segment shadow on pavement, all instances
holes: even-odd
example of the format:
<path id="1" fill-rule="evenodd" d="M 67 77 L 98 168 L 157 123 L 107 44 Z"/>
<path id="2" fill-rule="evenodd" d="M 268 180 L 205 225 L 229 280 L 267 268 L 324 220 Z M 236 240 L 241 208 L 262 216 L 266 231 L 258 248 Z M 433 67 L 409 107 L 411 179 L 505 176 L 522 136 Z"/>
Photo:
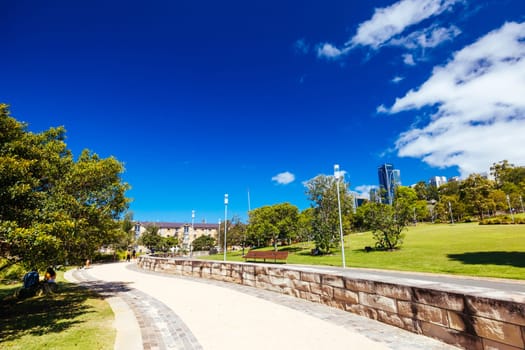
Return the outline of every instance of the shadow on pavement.
<path id="1" fill-rule="evenodd" d="M 449 254 L 447 255 L 449 259 L 459 261 L 465 264 L 482 264 L 505 265 L 517 267 L 525 267 L 525 252 L 516 252 L 494 251 L 490 251 L 488 252 L 470 252 L 459 254 Z"/>

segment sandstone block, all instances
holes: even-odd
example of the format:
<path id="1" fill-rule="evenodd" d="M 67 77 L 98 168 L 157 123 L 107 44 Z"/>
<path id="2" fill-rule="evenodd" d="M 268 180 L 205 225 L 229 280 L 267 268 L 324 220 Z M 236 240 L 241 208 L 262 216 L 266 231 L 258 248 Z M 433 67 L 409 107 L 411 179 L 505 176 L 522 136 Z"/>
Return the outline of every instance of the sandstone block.
<path id="1" fill-rule="evenodd" d="M 299 280 L 292 280 L 291 282 L 294 289 L 303 291 L 310 292 L 310 283 Z"/>
<path id="2" fill-rule="evenodd" d="M 319 284 L 321 283 L 321 279 L 319 274 L 315 273 L 305 272 L 300 272 L 300 278 L 302 281 L 315 283 Z"/>
<path id="3" fill-rule="evenodd" d="M 358 292 L 375 293 L 375 282 L 371 281 L 354 279 L 349 279 L 345 278 L 345 287 L 346 289 Z"/>
<path id="4" fill-rule="evenodd" d="M 344 288 L 344 282 L 343 278 L 344 277 L 331 275 L 323 274 L 321 276 L 321 283 L 324 285 L 328 285 L 333 287 Z"/>
<path id="5" fill-rule="evenodd" d="M 334 299 L 344 302 L 346 304 L 356 304 L 359 302 L 359 298 L 357 293 L 344 289 L 339 288 L 335 288 L 333 289 L 334 295 Z"/>
<path id="6" fill-rule="evenodd" d="M 389 313 L 381 310 L 377 310 L 378 319 L 379 321 L 399 328 L 404 328 L 405 325 L 402 319 L 396 314 Z"/>
<path id="7" fill-rule="evenodd" d="M 477 337 L 448 328 L 438 325 L 426 322 L 421 322 L 421 326 L 422 334 L 442 341 L 449 344 L 466 349 L 471 350 L 483 350 L 483 345 L 481 340 Z"/>
<path id="8" fill-rule="evenodd" d="M 520 348 L 524 348 L 525 346 L 520 327 L 516 325 L 479 317 L 474 317 L 474 328 L 478 336 Z"/>
<path id="9" fill-rule="evenodd" d="M 441 291 L 422 288 L 414 288 L 415 301 L 422 304 L 426 304 L 449 310 L 460 311 L 464 311 L 464 306 L 463 295 Z"/>
<path id="10" fill-rule="evenodd" d="M 285 270 L 284 273 L 284 277 L 294 281 L 297 280 L 301 280 L 300 272 L 299 271 Z"/>
<path id="11" fill-rule="evenodd" d="M 504 344 L 490 340 L 486 339 L 483 339 L 484 350 L 522 350 L 524 349 L 520 348 Z"/>
<path id="12" fill-rule="evenodd" d="M 386 311 L 393 313 L 397 313 L 397 307 L 396 302 L 394 299 L 374 294 L 370 294 L 362 292 L 359 292 L 359 300 L 361 304 L 381 310 Z"/>
<path id="13" fill-rule="evenodd" d="M 466 296 L 467 304 L 469 308 L 473 312 L 475 316 L 479 316 L 489 318 L 520 325 L 525 327 L 525 304 L 509 301 L 492 299 L 473 296 Z"/>

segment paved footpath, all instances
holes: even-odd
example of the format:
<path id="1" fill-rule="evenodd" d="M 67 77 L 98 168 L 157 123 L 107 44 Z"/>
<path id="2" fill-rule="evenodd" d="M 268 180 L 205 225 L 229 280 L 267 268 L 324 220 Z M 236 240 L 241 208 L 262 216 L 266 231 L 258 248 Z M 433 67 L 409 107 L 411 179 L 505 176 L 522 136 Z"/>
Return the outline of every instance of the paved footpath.
<path id="1" fill-rule="evenodd" d="M 133 263 L 115 263 L 102 265 L 95 265 L 88 269 L 72 270 L 65 275 L 67 279 L 78 282 L 104 295 L 114 311 L 117 334 L 115 346 L 116 350 L 148 349 L 210 349 L 214 350 L 231 349 L 253 350 L 264 349 L 356 349 L 377 350 L 382 349 L 405 350 L 444 350 L 456 348 L 426 337 L 418 335 L 334 308 L 277 293 L 231 283 L 142 271 Z"/>

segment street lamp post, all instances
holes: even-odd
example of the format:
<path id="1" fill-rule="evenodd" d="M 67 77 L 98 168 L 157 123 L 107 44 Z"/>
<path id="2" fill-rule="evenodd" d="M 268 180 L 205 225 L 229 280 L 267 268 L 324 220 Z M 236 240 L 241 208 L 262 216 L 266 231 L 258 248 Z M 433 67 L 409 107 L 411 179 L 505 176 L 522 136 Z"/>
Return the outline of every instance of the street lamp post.
<path id="1" fill-rule="evenodd" d="M 341 206 L 340 200 L 339 185 L 339 181 L 341 177 L 341 173 L 339 169 L 339 165 L 335 163 L 334 168 L 334 175 L 336 182 L 337 197 L 338 203 L 339 224 L 340 228 L 341 251 L 342 253 L 342 265 L 344 269 L 346 267 L 345 258 L 344 244 L 343 231 L 342 221 Z"/>
<path id="2" fill-rule="evenodd" d="M 226 261 L 226 252 L 227 246 L 226 242 L 227 236 L 227 214 L 228 198 L 228 194 L 225 194 L 224 197 L 225 212 L 224 229 L 224 256 L 223 260 Z"/>
<path id="3" fill-rule="evenodd" d="M 523 203 L 522 197 L 520 194 L 519 198 L 520 198 L 521 209 L 522 213 L 525 213 Z"/>

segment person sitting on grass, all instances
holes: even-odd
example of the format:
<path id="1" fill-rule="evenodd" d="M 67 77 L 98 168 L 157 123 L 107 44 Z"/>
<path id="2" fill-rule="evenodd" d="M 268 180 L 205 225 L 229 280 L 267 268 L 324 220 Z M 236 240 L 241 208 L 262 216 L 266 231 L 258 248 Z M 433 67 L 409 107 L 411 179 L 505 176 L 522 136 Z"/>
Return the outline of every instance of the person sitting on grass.
<path id="1" fill-rule="evenodd" d="M 42 289 L 45 294 L 47 294 L 51 292 L 55 292 L 57 287 L 56 282 L 56 273 L 51 266 L 46 271 L 43 282 L 42 283 Z"/>
<path id="2" fill-rule="evenodd" d="M 37 292 L 40 284 L 38 271 L 34 268 L 25 274 L 23 278 L 23 286 L 16 294 L 17 298 L 23 299 L 34 296 Z"/>

